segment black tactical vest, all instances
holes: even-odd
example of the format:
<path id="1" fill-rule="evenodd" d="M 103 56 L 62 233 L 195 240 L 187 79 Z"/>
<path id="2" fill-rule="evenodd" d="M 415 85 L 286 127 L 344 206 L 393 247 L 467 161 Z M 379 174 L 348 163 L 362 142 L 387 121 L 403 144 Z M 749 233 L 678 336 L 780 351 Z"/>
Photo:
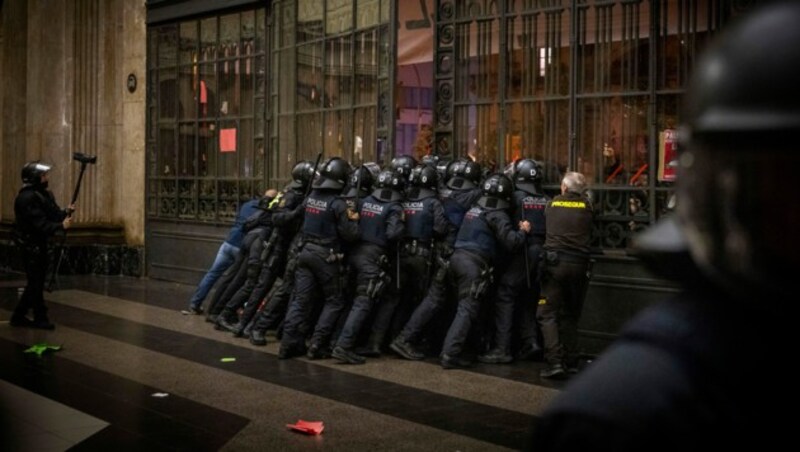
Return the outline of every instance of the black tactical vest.
<path id="1" fill-rule="evenodd" d="M 388 240 L 386 232 L 388 218 L 392 205 L 397 205 L 397 202 L 387 202 L 381 201 L 373 196 L 369 196 L 363 200 L 360 211 L 359 228 L 362 240 L 368 242 L 384 247 L 388 244 Z"/>
<path id="2" fill-rule="evenodd" d="M 436 201 L 434 197 L 422 198 L 424 199 L 411 200 L 403 202 L 404 214 L 405 212 L 406 237 L 426 243 L 432 241 L 434 222 L 433 209 L 432 204 Z"/>
<path id="3" fill-rule="evenodd" d="M 531 223 L 532 230 L 532 234 L 538 236 L 544 236 L 546 232 L 545 214 L 544 214 L 549 198 L 543 195 L 535 195 L 522 191 L 518 190 L 513 193 L 514 218 L 514 222 L 527 221 Z"/>
<path id="4" fill-rule="evenodd" d="M 305 216 L 302 231 L 307 238 L 325 239 L 335 239 L 338 237 L 337 228 L 337 222 L 333 208 L 333 203 L 338 197 L 336 192 L 324 190 L 314 190 L 306 200 L 305 207 Z"/>
<path id="5" fill-rule="evenodd" d="M 464 216 L 463 221 L 459 229 L 455 245 L 455 249 L 465 249 L 475 251 L 483 257 L 489 260 L 493 260 L 496 254 L 497 244 L 495 234 L 488 222 L 485 216 L 488 210 L 478 206 L 474 206 Z"/>

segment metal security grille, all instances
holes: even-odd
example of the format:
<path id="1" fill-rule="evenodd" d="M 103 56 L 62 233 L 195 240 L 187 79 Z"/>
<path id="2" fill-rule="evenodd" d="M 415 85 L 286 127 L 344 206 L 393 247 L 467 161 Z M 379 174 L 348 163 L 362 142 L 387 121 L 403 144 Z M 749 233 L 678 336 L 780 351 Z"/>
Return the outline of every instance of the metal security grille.
<path id="1" fill-rule="evenodd" d="M 261 8 L 199 19 L 185 20 L 148 27 L 148 54 L 147 193 L 146 216 L 151 219 L 216 222 L 231 220 L 235 215 L 240 201 L 251 198 L 264 190 L 266 175 L 266 73 L 267 26 L 266 9 Z"/>
<path id="2" fill-rule="evenodd" d="M 675 130 L 680 120 L 680 99 L 697 55 L 729 16 L 747 8 L 743 3 L 718 0 L 490 0 L 458 1 L 437 1 L 434 67 L 436 106 L 434 110 L 434 142 L 440 155 L 468 155 L 493 169 L 521 157 L 531 157 L 544 162 L 548 187 L 556 191 L 562 174 L 567 170 L 583 172 L 590 181 L 598 215 L 595 246 L 604 249 L 625 248 L 633 233 L 654 222 L 667 210 L 675 167 L 670 164 L 676 145 Z"/>
<path id="3" fill-rule="evenodd" d="M 274 19 L 273 74 L 274 83 L 271 102 L 274 121 L 271 136 L 273 150 L 270 177 L 277 181 L 287 180 L 293 164 L 302 159 L 313 159 L 321 150 L 326 157 L 339 156 L 352 162 L 387 159 L 390 150 L 388 145 L 394 132 L 391 122 L 390 110 L 395 52 L 392 52 L 394 35 L 389 25 L 394 14 L 390 0 L 285 0 L 273 2 Z"/>

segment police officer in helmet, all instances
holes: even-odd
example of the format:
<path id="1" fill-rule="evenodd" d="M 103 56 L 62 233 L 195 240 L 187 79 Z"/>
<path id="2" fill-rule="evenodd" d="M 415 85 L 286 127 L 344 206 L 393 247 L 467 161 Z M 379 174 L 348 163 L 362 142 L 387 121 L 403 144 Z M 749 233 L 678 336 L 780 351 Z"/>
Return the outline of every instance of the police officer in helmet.
<path id="1" fill-rule="evenodd" d="M 471 327 L 477 318 L 481 304 L 491 286 L 493 269 L 499 248 L 503 247 L 512 252 L 519 250 L 524 243 L 526 234 L 530 231 L 530 223 L 522 221 L 515 225 L 508 215 L 513 188 L 511 180 L 504 175 L 494 174 L 484 181 L 482 187 L 483 195 L 465 215 L 456 239 L 454 253 L 451 258 L 448 277 L 457 291 L 458 305 L 455 317 L 446 336 L 441 357 L 441 366 L 446 369 L 466 367 L 472 364 L 462 354 L 464 345 Z"/>
<path id="2" fill-rule="evenodd" d="M 48 176 L 51 166 L 35 161 L 26 163 L 22 168 L 21 175 L 23 185 L 16 198 L 14 206 L 15 218 L 14 239 L 22 253 L 27 279 L 27 284 L 9 322 L 11 326 L 36 328 L 51 330 L 55 328 L 48 318 L 43 296 L 48 264 L 47 246 L 49 238 L 70 228 L 72 220 L 71 215 L 75 206 L 71 204 L 67 209 L 61 210 L 56 203 L 52 192 L 48 190 Z M 33 320 L 26 316 L 31 309 L 33 313 Z"/>
<path id="3" fill-rule="evenodd" d="M 410 176 L 411 171 L 417 166 L 417 162 L 414 158 L 410 156 L 405 155 L 393 158 L 389 165 L 388 169 L 397 175 L 403 178 L 407 181 Z"/>
<path id="4" fill-rule="evenodd" d="M 512 177 L 515 183 L 515 189 L 511 197 L 510 213 L 514 222 L 528 221 L 532 226 L 524 248 L 513 254 L 501 268 L 494 308 L 495 329 L 492 350 L 478 357 L 479 361 L 486 363 L 507 363 L 512 361 L 512 330 L 516 319 L 519 326 L 521 344 L 518 358 L 524 359 L 534 357 L 541 351 L 536 320 L 536 309 L 539 298 L 538 266 L 546 231 L 544 210 L 550 198 L 543 193 L 541 184 L 543 173 L 541 165 L 532 159 L 523 159 L 513 163 Z"/>
<path id="5" fill-rule="evenodd" d="M 284 359 L 304 354 L 306 350 L 305 339 L 301 326 L 307 319 L 311 310 L 315 288 L 320 286 L 325 300 L 322 311 L 314 329 L 310 347 L 317 349 L 327 346 L 337 319 L 344 305 L 339 277 L 342 243 L 358 239 L 358 214 L 348 209 L 346 203 L 339 197 L 350 171 L 349 163 L 335 156 L 322 164 L 317 178 L 313 183 L 313 190 L 305 201 L 303 224 L 301 228 L 304 244 L 298 258 L 298 266 L 295 276 L 295 287 L 284 322 L 284 330 L 278 357 Z"/>
<path id="6" fill-rule="evenodd" d="M 796 293 L 795 270 L 800 268 L 800 207 L 795 199 L 797 170 L 800 160 L 795 138 L 800 130 L 800 45 L 800 2 L 771 2 L 745 16 L 721 34 L 696 66 L 685 100 L 677 181 L 677 215 L 665 218 L 638 237 L 635 244 L 642 259 L 660 275 L 678 282 L 683 291 L 672 299 L 646 309 L 625 327 L 617 341 L 558 397 L 538 421 L 532 449 L 539 450 L 649 450 L 783 450 L 796 439 L 796 419 L 775 406 L 797 401 L 797 381 L 789 363 L 796 350 Z"/>
<path id="7" fill-rule="evenodd" d="M 333 357 L 347 364 L 363 364 L 366 360 L 354 350 L 359 334 L 367 321 L 374 305 L 382 300 L 391 281 L 389 257 L 394 255 L 397 240 L 401 238 L 404 231 L 404 221 L 402 204 L 405 181 L 396 171 L 385 170 L 379 174 L 373 193 L 361 203 L 359 215 L 359 230 L 362 238 L 349 255 L 349 261 L 356 273 L 356 296 L 341 333 L 332 352 Z"/>
<path id="8" fill-rule="evenodd" d="M 243 336 L 247 327 L 257 314 L 257 310 L 262 300 L 285 269 L 289 254 L 297 254 L 290 250 L 290 245 L 299 228 L 302 217 L 302 205 L 307 188 L 314 178 L 314 162 L 303 160 L 295 164 L 292 173 L 292 180 L 270 203 L 268 207 L 271 211 L 271 220 L 273 227 L 260 256 L 261 267 L 256 280 L 256 284 L 251 288 L 246 282 L 239 290 L 228 305 L 235 306 L 245 306 L 238 323 L 230 329 L 235 337 Z"/>
<path id="9" fill-rule="evenodd" d="M 405 220 L 405 233 L 400 243 L 399 256 L 400 271 L 392 273 L 400 277 L 400 283 L 391 285 L 390 294 L 384 302 L 379 304 L 366 350 L 367 356 L 375 356 L 380 354 L 380 346 L 387 333 L 391 331 L 396 334 L 409 318 L 412 311 L 423 297 L 430 282 L 434 266 L 434 241 L 442 241 L 448 229 L 448 222 L 441 202 L 437 196 L 437 173 L 434 166 L 420 164 L 412 170 L 409 176 L 409 185 L 403 205 Z"/>
<path id="10" fill-rule="evenodd" d="M 449 162 L 438 161 L 443 167 L 437 166 L 437 172 L 440 176 L 439 187 L 439 195 L 448 223 L 447 234 L 435 250 L 436 266 L 433 277 L 426 294 L 400 332 L 389 346 L 404 358 L 412 360 L 422 360 L 425 356 L 416 346 L 426 328 L 434 318 L 445 306 L 447 294 L 447 278 L 449 262 L 458 231 L 466 212 L 482 195 L 482 190 L 479 184 L 481 171 L 480 164 L 464 158 Z M 443 185 L 442 180 L 446 181 Z"/>

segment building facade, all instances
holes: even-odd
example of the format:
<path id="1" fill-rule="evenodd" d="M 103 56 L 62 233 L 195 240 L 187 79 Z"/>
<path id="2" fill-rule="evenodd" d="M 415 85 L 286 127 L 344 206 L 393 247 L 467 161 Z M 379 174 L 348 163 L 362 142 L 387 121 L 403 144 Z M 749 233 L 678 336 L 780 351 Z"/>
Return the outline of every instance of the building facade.
<path id="1" fill-rule="evenodd" d="M 18 170 L 27 159 L 42 158 L 56 164 L 54 189 L 64 204 L 78 173 L 69 153 L 78 150 L 99 156 L 97 168 L 91 168 L 79 201 L 78 226 L 69 236 L 73 270 L 120 272 L 191 283 L 200 279 L 241 203 L 268 188 L 284 186 L 296 161 L 339 155 L 353 162 L 386 162 L 394 156 L 436 154 L 443 159 L 468 156 L 497 171 L 519 157 L 532 157 L 545 163 L 547 187 L 556 191 L 562 172 L 577 169 L 589 177 L 598 214 L 595 231 L 595 266 L 582 327 L 588 349 L 600 348 L 639 308 L 674 291 L 671 286 L 648 275 L 626 251 L 630 238 L 669 210 L 674 175 L 675 131 L 680 121 L 681 96 L 697 56 L 712 36 L 757 2 L 729 0 L 273 0 L 149 0 L 145 2 L 74 0 L 55 2 L 7 0 L 2 3 L 2 129 L 0 210 L 4 229 L 13 221 L 13 197 L 19 185 Z"/>

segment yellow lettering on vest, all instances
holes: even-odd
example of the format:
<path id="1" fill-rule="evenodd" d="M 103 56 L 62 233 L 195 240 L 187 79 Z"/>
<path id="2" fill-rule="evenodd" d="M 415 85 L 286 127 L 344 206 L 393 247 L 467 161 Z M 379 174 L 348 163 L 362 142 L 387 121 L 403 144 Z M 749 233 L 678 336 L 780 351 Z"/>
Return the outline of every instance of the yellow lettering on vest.
<path id="1" fill-rule="evenodd" d="M 586 208 L 586 204 L 581 201 L 553 201 L 552 204 L 553 207 L 577 208 L 584 209 Z"/>

